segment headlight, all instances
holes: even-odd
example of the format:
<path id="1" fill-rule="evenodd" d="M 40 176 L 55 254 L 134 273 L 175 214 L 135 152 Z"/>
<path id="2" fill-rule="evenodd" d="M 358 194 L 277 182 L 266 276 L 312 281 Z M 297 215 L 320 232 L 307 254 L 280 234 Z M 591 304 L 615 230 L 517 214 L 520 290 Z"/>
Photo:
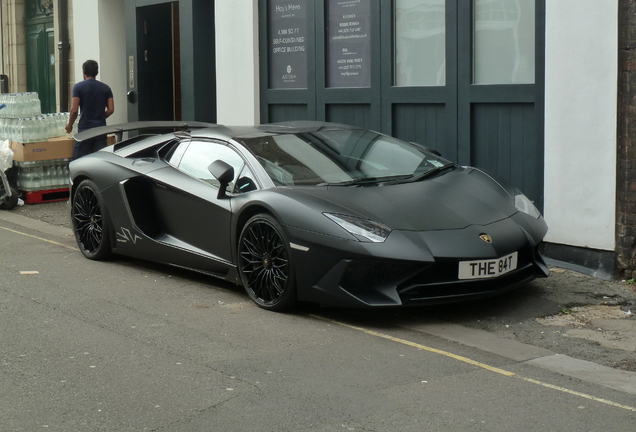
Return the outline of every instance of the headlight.
<path id="1" fill-rule="evenodd" d="M 328 213 L 323 214 L 336 223 L 359 240 L 365 242 L 372 242 L 377 243 L 384 242 L 391 232 L 391 228 L 383 224 L 371 220 L 350 216 Z"/>
<path id="2" fill-rule="evenodd" d="M 533 217 L 538 218 L 542 215 L 541 214 L 531 201 L 521 192 L 517 191 L 514 199 L 516 208 L 520 211 L 525 213 Z"/>

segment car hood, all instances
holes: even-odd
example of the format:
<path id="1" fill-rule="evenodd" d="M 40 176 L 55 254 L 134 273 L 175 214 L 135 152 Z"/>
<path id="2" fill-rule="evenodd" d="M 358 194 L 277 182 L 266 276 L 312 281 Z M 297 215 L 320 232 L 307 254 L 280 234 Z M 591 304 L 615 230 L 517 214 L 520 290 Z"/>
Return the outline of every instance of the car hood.
<path id="1" fill-rule="evenodd" d="M 480 171 L 469 168 L 459 168 L 433 177 L 410 183 L 355 187 L 349 186 L 338 186 L 318 187 L 303 191 L 330 203 L 327 207 L 334 209 L 333 203 L 341 208 L 341 213 L 370 219 L 387 224 L 393 229 L 418 231 L 423 230 L 438 230 L 461 229 L 471 225 L 486 225 L 509 217 L 518 211 L 508 193 L 490 177 Z"/>

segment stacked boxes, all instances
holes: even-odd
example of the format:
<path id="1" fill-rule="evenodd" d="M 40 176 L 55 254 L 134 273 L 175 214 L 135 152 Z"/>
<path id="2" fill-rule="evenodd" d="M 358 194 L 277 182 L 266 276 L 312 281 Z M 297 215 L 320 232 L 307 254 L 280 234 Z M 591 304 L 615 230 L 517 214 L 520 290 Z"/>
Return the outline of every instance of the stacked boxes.
<path id="1" fill-rule="evenodd" d="M 68 190 L 68 164 L 72 155 L 75 141 L 70 137 L 60 136 L 65 134 L 62 124 L 69 114 L 41 115 L 40 108 L 40 103 L 37 93 L 22 93 L 20 94 L 0 94 L 0 102 L 6 106 L 0 111 L 0 139 L 10 140 L 10 147 L 14 153 L 14 177 L 18 190 L 25 192 L 26 197 L 25 202 L 29 203 L 30 194 L 42 195 L 40 191 Z"/>
<path id="2" fill-rule="evenodd" d="M 47 141 L 30 143 L 21 143 L 11 142 L 10 146 L 14 153 L 14 165 L 16 169 L 17 187 L 19 191 L 30 192 L 60 189 L 67 189 L 69 185 L 69 175 L 68 166 L 72 157 L 75 142 L 72 138 L 60 137 L 58 138 L 51 138 Z M 107 144 L 112 145 L 115 141 L 115 135 L 108 135 Z"/>
<path id="3" fill-rule="evenodd" d="M 73 153 L 74 139 L 65 137 L 52 138 L 47 141 L 30 143 L 22 143 L 10 142 L 11 148 L 14 152 L 14 166 L 16 170 L 16 181 L 18 190 L 26 192 L 68 188 L 69 184 L 68 171 L 68 166 Z"/>
<path id="4" fill-rule="evenodd" d="M 10 141 L 10 148 L 14 152 L 13 163 L 16 172 L 14 176 L 18 190 L 25 193 L 25 203 L 30 204 L 68 199 L 69 177 L 68 165 L 72 158 L 75 142 L 70 136 L 56 136 L 65 134 L 64 126 L 68 120 L 68 113 L 40 115 L 39 110 L 40 103 L 36 93 L 20 94 L 0 95 L 0 103 L 5 103 L 6 107 L 0 110 L 0 139 Z M 115 136 L 111 135 L 107 137 L 109 146 L 115 142 Z M 16 116 L 32 116 L 25 118 L 16 118 Z"/>

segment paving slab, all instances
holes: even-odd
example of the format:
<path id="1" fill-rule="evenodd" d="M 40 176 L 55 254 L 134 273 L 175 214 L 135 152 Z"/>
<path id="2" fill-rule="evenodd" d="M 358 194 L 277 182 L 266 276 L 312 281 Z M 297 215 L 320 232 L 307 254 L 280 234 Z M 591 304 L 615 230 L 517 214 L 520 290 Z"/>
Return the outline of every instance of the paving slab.
<path id="1" fill-rule="evenodd" d="M 556 354 L 552 356 L 543 357 L 531 360 L 525 363 L 569 376 L 624 392 L 636 395 L 636 373 L 607 367 L 591 362 L 577 359 L 564 355 Z"/>
<path id="2" fill-rule="evenodd" d="M 460 343 L 464 345 L 474 347 L 487 352 L 493 353 L 512 360 L 521 362 L 541 357 L 554 355 L 555 353 L 547 349 L 526 344 L 498 336 L 488 332 L 455 324 L 438 321 L 433 321 L 423 324 L 412 324 L 404 323 L 400 326 L 422 332 Z"/>

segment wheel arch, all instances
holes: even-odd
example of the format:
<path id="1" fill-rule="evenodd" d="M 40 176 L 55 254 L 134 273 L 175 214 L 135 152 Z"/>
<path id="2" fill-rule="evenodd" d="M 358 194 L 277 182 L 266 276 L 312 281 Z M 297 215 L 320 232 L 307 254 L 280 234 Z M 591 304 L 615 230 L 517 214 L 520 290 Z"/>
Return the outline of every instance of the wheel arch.
<path id="1" fill-rule="evenodd" d="M 78 175 L 77 177 L 72 180 L 72 184 L 70 185 L 69 196 L 71 202 L 72 204 L 73 200 L 75 192 L 80 184 L 85 180 L 92 180 L 86 175 Z"/>
<path id="2" fill-rule="evenodd" d="M 257 214 L 266 213 L 276 218 L 275 214 L 267 207 L 261 204 L 253 204 L 243 209 L 237 218 L 235 231 L 233 237 L 233 244 L 235 248 L 237 246 L 242 231 L 246 224 L 249 219 Z M 236 249 L 235 251 L 236 255 L 238 253 Z M 238 257 L 235 258 L 238 260 Z"/>
<path id="3" fill-rule="evenodd" d="M 237 258 L 236 244 L 238 243 L 241 233 L 248 220 L 253 216 L 259 213 L 267 213 L 280 223 L 289 239 L 293 241 L 293 234 L 288 228 L 293 227 L 318 234 L 348 240 L 357 240 L 352 235 L 326 217 L 321 216 L 324 212 L 343 213 L 350 213 L 347 209 L 335 203 L 304 192 L 292 191 L 263 191 L 264 193 L 256 199 L 249 200 L 247 196 L 238 198 L 236 202 L 236 217 L 233 224 L 234 230 L 232 238 L 234 258 Z"/>

